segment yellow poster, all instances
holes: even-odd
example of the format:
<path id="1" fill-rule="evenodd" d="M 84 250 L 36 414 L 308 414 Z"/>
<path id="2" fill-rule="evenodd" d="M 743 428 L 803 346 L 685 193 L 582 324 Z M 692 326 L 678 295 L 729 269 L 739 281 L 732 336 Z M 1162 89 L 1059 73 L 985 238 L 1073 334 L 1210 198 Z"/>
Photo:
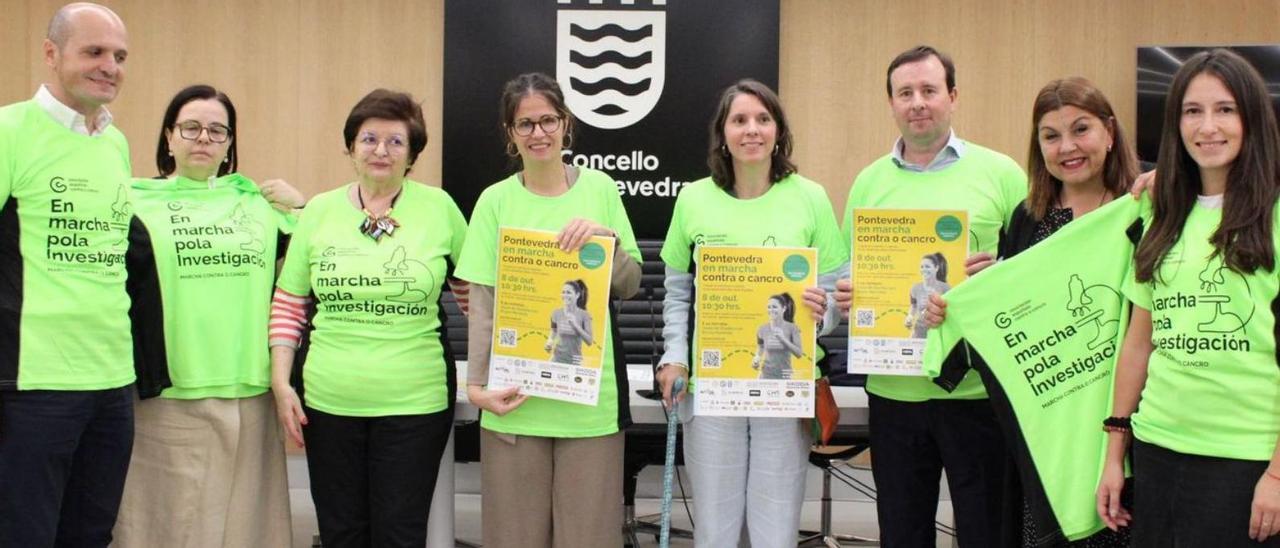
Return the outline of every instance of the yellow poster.
<path id="1" fill-rule="evenodd" d="M 817 286 L 817 250 L 812 248 L 747 247 L 700 246 L 697 255 L 694 361 L 696 365 L 695 379 L 695 414 L 722 416 L 812 417 L 816 343 L 816 324 L 803 302 L 804 289 Z"/>
<path id="2" fill-rule="evenodd" d="M 576 252 L 568 253 L 559 250 L 555 232 L 502 228 L 499 233 L 498 274 L 495 295 L 492 350 L 489 383 L 494 389 L 517 385 L 523 394 L 595 406 L 598 399 L 607 330 L 606 323 L 615 241 L 611 238 L 595 236 Z"/>
<path id="3" fill-rule="evenodd" d="M 968 255 L 968 220 L 966 211 L 930 210 L 853 209 L 852 275 L 853 295 L 849 324 L 849 372 L 897 375 L 923 375 L 922 366 L 927 326 L 923 317 L 929 294 L 943 293 L 966 278 L 964 263 Z"/>

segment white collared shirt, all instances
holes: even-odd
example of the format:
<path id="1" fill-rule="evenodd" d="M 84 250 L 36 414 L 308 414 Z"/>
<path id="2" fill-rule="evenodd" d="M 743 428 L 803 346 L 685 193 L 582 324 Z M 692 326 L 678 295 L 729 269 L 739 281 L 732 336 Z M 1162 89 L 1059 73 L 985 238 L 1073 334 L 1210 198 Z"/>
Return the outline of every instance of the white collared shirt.
<path id="1" fill-rule="evenodd" d="M 60 101 L 51 93 L 45 85 L 41 85 L 33 99 L 44 110 L 60 125 L 82 135 L 93 136 L 101 135 L 113 121 L 112 115 L 105 107 L 101 108 L 96 120 L 96 129 L 92 132 L 88 129 L 86 117 Z"/>
<path id="2" fill-rule="evenodd" d="M 911 163 L 905 160 L 903 152 L 904 142 L 900 136 L 895 142 L 891 155 L 896 166 L 907 171 L 920 172 L 932 172 L 941 171 L 958 161 L 963 155 L 965 151 L 965 143 L 956 137 L 954 130 L 951 130 L 947 143 L 928 164 L 923 166 Z"/>

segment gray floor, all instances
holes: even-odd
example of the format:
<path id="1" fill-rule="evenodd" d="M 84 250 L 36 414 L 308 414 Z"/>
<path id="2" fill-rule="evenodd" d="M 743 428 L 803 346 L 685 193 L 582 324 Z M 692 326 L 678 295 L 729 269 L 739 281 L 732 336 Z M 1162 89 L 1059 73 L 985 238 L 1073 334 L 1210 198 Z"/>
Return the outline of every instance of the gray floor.
<path id="1" fill-rule="evenodd" d="M 479 481 L 479 464 L 456 464 L 455 524 L 457 537 L 478 544 L 481 536 Z M 836 532 L 874 538 L 877 534 L 874 504 L 866 497 L 835 481 L 833 485 L 833 520 Z M 312 537 L 317 531 L 313 506 L 307 485 L 305 458 L 300 455 L 289 455 L 289 467 L 295 548 L 306 548 L 310 546 Z M 637 488 L 637 515 L 656 514 L 660 508 L 661 486 L 661 467 L 650 467 L 641 474 Z M 802 513 L 802 528 L 817 530 L 820 517 L 821 473 L 814 467 L 807 478 L 806 499 Z M 953 525 L 951 507 L 944 484 L 942 488 L 943 498 L 939 504 L 938 521 L 949 526 Z M 687 528 L 690 523 L 679 500 L 673 504 L 672 527 Z M 868 470 L 848 469 L 851 474 L 868 485 L 872 484 L 871 474 Z M 954 546 L 952 537 L 939 533 L 937 544 L 939 548 Z M 671 547 L 693 547 L 692 541 L 673 539 Z M 658 546 L 656 538 L 650 536 L 639 539 L 643 546 Z"/>

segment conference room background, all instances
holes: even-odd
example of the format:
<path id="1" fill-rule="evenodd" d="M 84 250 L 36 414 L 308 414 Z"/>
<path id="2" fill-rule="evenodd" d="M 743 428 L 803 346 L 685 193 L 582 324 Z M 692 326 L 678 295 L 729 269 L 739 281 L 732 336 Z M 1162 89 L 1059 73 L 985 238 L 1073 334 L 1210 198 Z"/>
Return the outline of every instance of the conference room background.
<path id="1" fill-rule="evenodd" d="M 949 52 L 957 63 L 959 100 L 954 122 L 960 136 L 1006 153 L 1025 164 L 1031 104 L 1035 92 L 1049 79 L 1069 75 L 1088 76 L 1112 99 L 1124 128 L 1136 132 L 1137 49 L 1143 45 L 1280 44 L 1280 2 L 1271 0 L 1152 0 L 1063 2 L 966 0 L 779 0 L 778 85 L 796 136 L 795 159 L 804 175 L 822 184 L 839 212 L 855 173 L 886 152 L 897 134 L 884 91 L 885 66 L 896 53 L 923 42 Z M 304 0 L 191 2 L 182 0 L 103 0 L 128 24 L 130 53 L 122 96 L 110 108 L 130 142 L 135 175 L 152 177 L 158 126 L 166 103 L 183 85 L 204 81 L 226 90 L 238 104 L 241 170 L 253 178 L 283 177 L 311 195 L 354 179 L 344 151 L 340 128 L 351 105 L 372 88 L 382 86 L 408 91 L 423 102 L 431 140 L 411 175 L 418 181 L 439 186 L 442 172 L 445 1 L 441 0 Z M 39 47 L 50 15 L 64 2 L 44 0 L 0 0 L 0 105 L 29 98 L 47 75 Z M 478 131 L 495 127 L 500 88 L 473 90 L 492 101 L 492 111 L 474 123 Z M 707 120 L 688 120 L 666 131 L 705 134 Z M 528 44 L 507 44 L 495 35 L 491 47 L 520 48 Z M 705 104 L 715 97 L 664 98 Z M 553 60 L 546 65 L 521 68 L 556 73 Z M 736 29 L 744 44 L 756 38 L 746 29 Z M 736 1 L 723 0 L 723 10 L 738 10 Z M 666 0 L 669 4 L 709 0 Z"/>

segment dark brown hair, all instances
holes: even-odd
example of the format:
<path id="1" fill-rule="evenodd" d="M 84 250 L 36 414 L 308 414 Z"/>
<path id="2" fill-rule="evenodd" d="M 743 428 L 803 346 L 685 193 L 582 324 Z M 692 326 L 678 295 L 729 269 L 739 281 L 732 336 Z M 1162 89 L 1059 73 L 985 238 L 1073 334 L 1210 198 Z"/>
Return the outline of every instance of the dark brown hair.
<path id="1" fill-rule="evenodd" d="M 1048 82 L 1038 93 L 1033 107 L 1030 143 L 1028 157 L 1029 179 L 1029 191 L 1026 200 L 1026 209 L 1034 220 L 1038 221 L 1044 218 L 1049 208 L 1058 200 L 1062 187 L 1062 182 L 1051 175 L 1047 168 L 1039 142 L 1039 123 L 1046 114 L 1068 106 L 1074 106 L 1098 118 L 1112 136 L 1112 146 L 1107 154 L 1103 167 L 1103 188 L 1114 197 L 1126 193 L 1137 175 L 1138 169 L 1137 159 L 1114 115 L 1113 108 L 1103 93 L 1088 80 L 1081 77 L 1069 77 Z"/>
<path id="2" fill-rule="evenodd" d="M 892 74 L 899 66 L 923 60 L 931 56 L 938 58 L 944 68 L 946 85 L 948 93 L 954 90 L 955 84 L 955 67 L 950 57 L 930 46 L 920 45 L 901 53 L 892 60 L 886 72 L 886 89 L 889 96 L 893 96 L 891 78 Z"/>
<path id="3" fill-rule="evenodd" d="M 1190 82 L 1199 74 L 1209 74 L 1219 79 L 1234 97 L 1243 128 L 1241 150 L 1228 171 L 1221 221 L 1209 240 L 1215 249 L 1210 258 L 1221 255 L 1224 265 L 1237 273 L 1246 274 L 1261 268 L 1269 272 L 1275 267 L 1275 252 L 1272 237 L 1273 212 L 1280 190 L 1280 135 L 1265 84 L 1258 72 L 1240 56 L 1226 49 L 1216 49 L 1197 54 L 1185 62 L 1174 77 L 1165 104 L 1156 179 L 1153 191 L 1153 218 L 1150 228 L 1135 252 L 1137 281 L 1151 282 L 1163 261 L 1180 236 L 1184 224 L 1202 189 L 1199 167 L 1186 150 L 1180 131 L 1183 99 Z"/>
<path id="4" fill-rule="evenodd" d="M 565 103 L 563 92 L 555 79 L 543 73 L 524 73 L 505 83 L 500 102 L 500 118 L 502 134 L 508 147 L 515 146 L 511 134 L 515 116 L 521 102 L 525 97 L 536 94 L 542 96 L 562 119 L 562 148 L 568 148 L 576 125 L 574 117 Z M 516 155 L 512 161 L 516 169 L 522 169 L 522 160 Z"/>
<path id="5" fill-rule="evenodd" d="M 776 183 L 785 177 L 797 171 L 797 167 L 790 159 L 793 147 L 793 138 L 778 96 L 767 86 L 753 79 L 743 79 L 725 89 L 722 93 L 717 111 L 710 124 L 710 138 L 708 154 L 708 163 L 713 181 L 721 188 L 727 191 L 732 191 L 735 181 L 731 156 L 727 150 L 724 129 L 732 103 L 739 94 L 748 94 L 757 98 L 764 106 L 777 125 L 776 146 L 772 154 L 769 177 L 771 183 Z"/>
<path id="6" fill-rule="evenodd" d="M 227 95 L 211 86 L 200 84 L 186 87 L 178 92 L 171 100 L 165 111 L 160 131 L 155 159 L 159 177 L 163 178 L 168 177 L 176 171 L 176 162 L 171 153 L 168 139 L 170 132 L 176 131 L 175 126 L 180 109 L 191 101 L 215 99 L 223 105 L 228 115 L 228 127 L 230 135 L 230 141 L 227 151 L 226 161 L 219 164 L 217 173 L 219 177 L 235 172 L 238 168 L 238 157 L 236 145 L 237 119 L 235 107 Z"/>
<path id="7" fill-rule="evenodd" d="M 408 128 L 409 148 L 405 175 L 411 170 L 419 155 L 426 145 L 428 138 L 421 106 L 407 93 L 378 88 L 372 91 L 358 101 L 349 114 L 344 125 L 343 133 L 348 153 L 353 152 L 356 137 L 360 127 L 369 119 L 377 119 L 404 122 Z"/>

